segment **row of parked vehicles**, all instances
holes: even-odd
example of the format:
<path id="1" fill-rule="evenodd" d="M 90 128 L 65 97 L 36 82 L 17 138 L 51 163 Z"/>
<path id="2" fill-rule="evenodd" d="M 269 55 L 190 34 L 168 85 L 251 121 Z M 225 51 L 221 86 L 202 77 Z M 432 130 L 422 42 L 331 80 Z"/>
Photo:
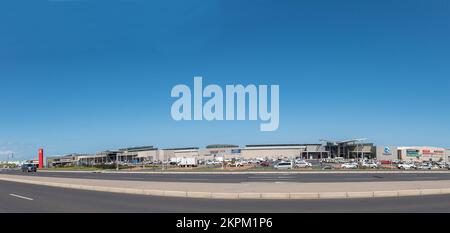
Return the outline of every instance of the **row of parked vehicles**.
<path id="1" fill-rule="evenodd" d="M 397 168 L 403 170 L 409 170 L 413 169 L 418 170 L 430 170 L 449 169 L 450 171 L 450 164 L 449 164 L 445 162 L 426 162 L 422 163 L 399 163 L 397 164 Z"/>
<path id="2" fill-rule="evenodd" d="M 372 160 L 362 160 L 358 161 L 354 160 L 352 161 L 340 162 L 332 164 L 326 161 L 320 161 L 319 167 L 323 169 L 377 169 L 382 168 L 382 166 L 386 164 L 380 161 Z M 450 164 L 445 162 L 427 162 L 417 163 L 409 162 L 395 161 L 388 164 L 392 165 L 384 168 L 395 167 L 402 170 L 408 170 L 412 169 L 419 170 L 439 170 L 446 169 L 450 170 Z M 289 161 L 280 161 L 272 166 L 276 169 L 282 169 L 305 168 L 311 168 L 312 164 L 304 160 L 298 159 L 293 162 Z"/>
<path id="3" fill-rule="evenodd" d="M 205 161 L 201 164 L 209 166 L 243 167 L 250 165 L 258 167 L 271 167 L 275 169 L 286 169 L 307 168 L 311 168 L 313 167 L 325 170 L 330 169 L 369 169 L 396 168 L 404 170 L 413 169 L 423 170 L 450 169 L 448 163 L 444 162 L 432 162 L 416 163 L 400 161 L 381 161 L 364 159 L 366 160 L 357 160 L 355 159 L 351 160 L 339 158 L 316 160 L 314 161 L 298 158 L 294 160 L 278 160 L 274 159 L 270 160 L 265 160 L 261 159 L 257 160 L 235 160 L 215 161 Z"/>
<path id="4" fill-rule="evenodd" d="M 312 167 L 312 164 L 304 160 L 295 160 L 294 162 L 288 161 L 282 161 L 275 164 L 274 167 L 276 169 L 284 169 L 301 168 L 308 168 Z"/>
<path id="5" fill-rule="evenodd" d="M 408 170 L 412 169 L 421 170 L 433 170 L 446 169 L 450 170 L 450 167 L 448 163 L 444 162 L 425 162 L 421 163 L 405 162 L 397 161 L 392 163 L 391 162 L 391 166 L 397 168 L 401 170 Z M 353 162 L 345 163 L 340 165 L 340 168 L 347 169 L 370 168 L 376 169 L 381 167 L 382 163 L 381 162 L 371 161 L 364 161 L 360 162 Z"/>

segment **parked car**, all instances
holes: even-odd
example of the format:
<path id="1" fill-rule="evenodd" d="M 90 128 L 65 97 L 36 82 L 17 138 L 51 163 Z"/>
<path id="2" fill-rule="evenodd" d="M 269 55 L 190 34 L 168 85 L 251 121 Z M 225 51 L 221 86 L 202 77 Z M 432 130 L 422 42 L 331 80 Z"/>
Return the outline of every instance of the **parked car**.
<path id="1" fill-rule="evenodd" d="M 212 165 L 213 166 L 221 164 L 221 162 L 214 160 L 210 161 L 212 160 L 208 161 L 207 160 L 206 165 Z"/>
<path id="2" fill-rule="evenodd" d="M 291 162 L 279 162 L 278 164 L 274 165 L 274 168 L 277 169 L 292 169 L 293 167 L 293 163 Z"/>
<path id="3" fill-rule="evenodd" d="M 260 166 L 265 167 L 269 167 L 270 166 L 270 162 L 268 161 L 263 161 L 259 163 Z"/>
<path id="4" fill-rule="evenodd" d="M 417 168 L 414 164 L 410 163 L 411 164 L 405 163 L 401 164 L 399 164 L 397 165 L 398 169 L 405 170 L 415 169 Z"/>
<path id="5" fill-rule="evenodd" d="M 228 165 L 231 167 L 243 167 L 244 165 L 244 163 L 239 161 L 235 161 L 234 163 L 229 163 Z"/>
<path id="6" fill-rule="evenodd" d="M 389 165 L 394 164 L 394 161 L 385 160 L 381 160 L 380 163 L 380 164 L 385 165 Z"/>
<path id="7" fill-rule="evenodd" d="M 312 164 L 303 160 L 297 160 L 295 163 L 295 167 L 298 168 L 307 168 L 312 167 Z"/>
<path id="8" fill-rule="evenodd" d="M 374 162 L 370 162 L 366 163 L 363 163 L 362 166 L 364 168 L 378 168 L 379 166 L 379 164 Z"/>
<path id="9" fill-rule="evenodd" d="M 344 163 L 346 164 L 342 164 L 341 167 L 341 168 L 346 169 L 356 169 L 358 168 L 358 164 L 356 163 Z"/>
<path id="10" fill-rule="evenodd" d="M 418 166 L 417 169 L 424 170 L 431 170 L 431 167 L 433 167 L 429 164 L 422 164 Z"/>
<path id="11" fill-rule="evenodd" d="M 438 165 L 432 165 L 431 168 L 431 170 L 438 170 L 442 168 Z"/>
<path id="12" fill-rule="evenodd" d="M 22 172 L 36 172 L 37 170 L 36 166 L 33 164 L 23 164 L 21 167 Z"/>

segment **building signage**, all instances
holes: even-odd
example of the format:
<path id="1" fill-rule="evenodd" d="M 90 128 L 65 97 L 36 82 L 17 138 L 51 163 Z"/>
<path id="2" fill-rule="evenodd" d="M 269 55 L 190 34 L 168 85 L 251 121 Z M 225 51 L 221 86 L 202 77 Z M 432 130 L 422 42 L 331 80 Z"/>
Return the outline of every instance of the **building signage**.
<path id="1" fill-rule="evenodd" d="M 435 150 L 425 149 L 427 150 L 423 150 L 422 152 L 424 156 L 441 156 L 445 153 L 444 152 L 439 150 Z"/>
<path id="2" fill-rule="evenodd" d="M 231 152 L 233 154 L 240 154 L 241 153 L 241 149 L 232 149 Z"/>
<path id="3" fill-rule="evenodd" d="M 383 155 L 387 156 L 391 156 L 392 155 L 392 151 L 390 147 L 386 147 L 385 146 Z"/>
<path id="4" fill-rule="evenodd" d="M 417 150 L 406 150 L 406 156 L 411 157 L 420 157 L 419 151 Z"/>

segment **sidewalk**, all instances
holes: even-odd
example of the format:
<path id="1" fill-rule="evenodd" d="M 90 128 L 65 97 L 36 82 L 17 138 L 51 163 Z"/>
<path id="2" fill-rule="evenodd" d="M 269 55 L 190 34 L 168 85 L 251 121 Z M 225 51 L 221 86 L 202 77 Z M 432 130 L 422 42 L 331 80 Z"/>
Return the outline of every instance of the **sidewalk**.
<path id="1" fill-rule="evenodd" d="M 390 197 L 431 195 L 444 194 L 450 194 L 450 180 L 434 181 L 409 181 L 387 182 L 317 183 L 290 183 L 286 182 L 268 183 L 216 183 L 159 182 L 137 181 L 83 179 L 27 176 L 0 174 L 0 180 L 58 187 L 98 191 L 133 194 L 175 197 L 201 198 L 224 199 L 317 199 Z"/>

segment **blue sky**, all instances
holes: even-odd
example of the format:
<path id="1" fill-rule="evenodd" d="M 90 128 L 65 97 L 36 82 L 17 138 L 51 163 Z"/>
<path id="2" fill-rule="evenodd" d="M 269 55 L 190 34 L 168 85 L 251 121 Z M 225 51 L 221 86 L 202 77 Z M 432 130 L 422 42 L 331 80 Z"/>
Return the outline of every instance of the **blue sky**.
<path id="1" fill-rule="evenodd" d="M 13 151 L 16 158 L 34 158 L 39 147 L 44 147 L 47 155 L 78 152 L 85 153 L 131 146 L 154 145 L 162 148 L 176 146 L 203 146 L 215 143 L 253 144 L 258 143 L 317 143 L 320 138 L 339 139 L 365 137 L 378 144 L 401 145 L 428 145 L 450 147 L 450 42 L 450 2 L 443 0 L 413 1 L 291 1 L 193 0 L 189 1 L 99 0 L 17 0 L 0 2 L 0 160 Z M 202 75 L 204 84 L 280 84 L 280 128 L 274 132 L 260 132 L 258 121 L 230 122 L 185 121 L 177 122 L 171 119 L 170 108 L 174 100 L 169 94 L 173 86 L 179 84 L 193 85 L 194 75 Z"/>

